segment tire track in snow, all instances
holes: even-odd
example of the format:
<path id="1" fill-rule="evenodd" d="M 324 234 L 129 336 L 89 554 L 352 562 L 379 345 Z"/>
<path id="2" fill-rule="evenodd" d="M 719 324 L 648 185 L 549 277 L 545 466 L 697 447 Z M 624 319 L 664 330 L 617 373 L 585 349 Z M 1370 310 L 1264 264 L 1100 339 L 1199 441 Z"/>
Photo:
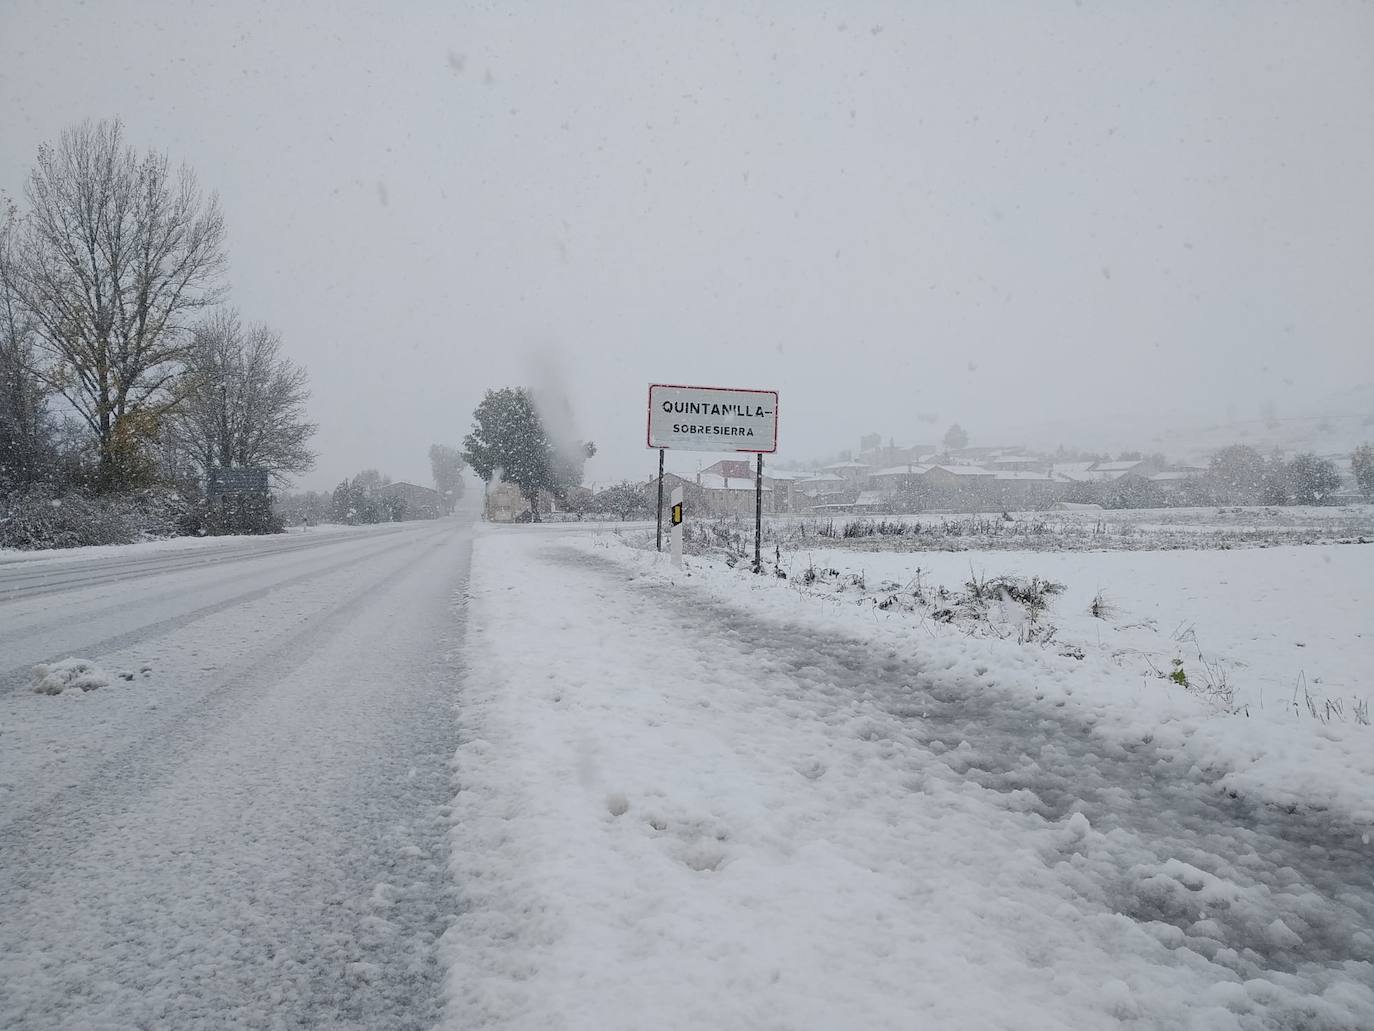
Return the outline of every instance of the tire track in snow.
<path id="1" fill-rule="evenodd" d="M 193 569 L 208 568 L 364 541 L 374 535 L 329 537 L 321 539 L 277 541 L 266 539 L 260 544 L 207 553 L 194 551 L 134 558 L 51 564 L 37 558 L 32 564 L 42 568 L 30 570 L 29 563 L 0 564 L 0 605 L 31 601 L 36 598 L 99 586 L 113 582 L 121 583 Z"/>
<path id="2" fill-rule="evenodd" d="M 143 626 L 88 643 L 76 643 L 62 649 L 60 654 L 49 655 L 34 662 L 53 661 L 65 655 L 75 654 L 94 659 L 156 637 L 167 635 L 192 623 L 251 602 L 283 589 L 306 583 L 328 574 L 367 562 L 413 545 L 414 538 L 349 557 L 322 567 L 313 568 L 295 576 L 272 582 Z M 33 662 L 0 673 L 0 694 L 22 688 L 29 683 Z M 10 641 L 24 638 L 36 632 L 33 628 L 25 628 L 13 635 Z M 0 643 L 10 643 L 5 639 L 0 637 Z"/>
<path id="3" fill-rule="evenodd" d="M 1121 913 L 1150 928 L 1166 946 L 1191 949 L 1242 978 L 1282 982 L 1295 976 L 1318 985 L 1374 976 L 1374 835 L 1329 812 L 1278 807 L 1231 794 L 1216 786 L 1223 769 L 1199 770 L 1188 760 L 1163 752 L 1148 741 L 1117 743 L 1068 710 L 996 687 L 979 676 L 932 670 L 871 643 L 768 619 L 697 593 L 627 579 L 624 565 L 556 545 L 547 557 L 614 580 L 655 608 L 671 610 L 673 625 L 704 640 L 734 669 L 757 667 L 761 683 L 785 683 L 787 714 L 801 706 L 821 720 L 869 714 L 873 739 L 900 735 L 927 760 L 911 774 L 914 794 L 933 776 L 950 783 L 970 782 L 1002 799 L 1005 806 L 1052 823 L 1065 821 L 1073 838 L 1062 851 L 1042 856 L 1080 896 L 1107 911 Z M 1315 1016 L 1294 1013 L 1295 1027 L 1329 1027 Z M 1070 819 L 1077 812 L 1092 826 Z"/>
<path id="4" fill-rule="evenodd" d="M 0 837 L 0 1026 L 427 1028 L 441 1016 L 442 972 L 434 948 L 453 908 L 445 865 L 449 763 L 454 745 L 452 648 L 461 641 L 461 612 L 451 603 L 466 577 L 470 538 L 448 531 L 429 535 L 414 554 L 357 578 L 343 596 L 296 629 L 212 679 L 195 704 L 104 763 L 80 784 L 12 822 Z"/>
<path id="5" fill-rule="evenodd" d="M 197 704 L 183 709 L 91 770 L 78 785 L 58 791 L 39 805 L 0 826 L 7 838 L 4 850 L 14 871 L 24 869 L 28 860 L 36 883 L 59 872 L 25 847 L 30 837 L 38 833 L 50 849 L 54 832 L 63 852 L 79 844 L 83 819 L 128 798 L 138 798 L 175 773 L 177 768 L 204 748 L 222 729 L 222 722 L 240 719 L 251 698 L 305 665 L 339 633 L 376 592 L 387 590 L 429 559 L 444 542 L 439 540 L 402 566 L 378 578 L 357 582 L 348 594 L 265 647 L 197 685 Z M 306 582 L 358 563 L 352 561 L 295 579 Z M 396 549 L 389 548 L 366 557 L 376 559 Z M 245 604 L 259 595 L 255 593 L 235 600 Z"/>

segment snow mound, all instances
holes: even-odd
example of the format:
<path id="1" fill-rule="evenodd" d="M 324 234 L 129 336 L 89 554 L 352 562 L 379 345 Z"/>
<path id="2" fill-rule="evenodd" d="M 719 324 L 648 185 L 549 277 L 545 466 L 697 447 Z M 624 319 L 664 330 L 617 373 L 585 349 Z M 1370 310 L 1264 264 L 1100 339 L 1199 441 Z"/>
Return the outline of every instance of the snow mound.
<path id="1" fill-rule="evenodd" d="M 89 660 L 77 658 L 67 658 L 57 662 L 37 665 L 32 670 L 32 680 L 35 692 L 43 694 L 57 695 L 69 690 L 92 691 L 112 684 L 112 676 Z"/>

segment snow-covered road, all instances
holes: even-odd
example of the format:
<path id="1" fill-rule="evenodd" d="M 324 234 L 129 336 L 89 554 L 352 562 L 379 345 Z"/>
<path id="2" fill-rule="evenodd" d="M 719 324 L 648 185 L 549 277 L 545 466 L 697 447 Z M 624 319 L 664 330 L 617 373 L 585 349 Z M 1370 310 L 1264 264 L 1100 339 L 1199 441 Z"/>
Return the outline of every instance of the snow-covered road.
<path id="1" fill-rule="evenodd" d="M 271 539 L 0 562 L 0 1028 L 431 1027 L 440 1018 L 442 974 L 433 949 L 455 908 L 443 861 L 449 762 L 456 742 L 453 715 L 471 532 L 452 520 L 359 532 L 324 532 Z M 109 686 L 48 697 L 28 688 L 31 665 L 68 656 L 89 659 L 111 675 Z"/>
<path id="2" fill-rule="evenodd" d="M 1112 665 L 1000 639 L 923 636 L 903 615 L 846 605 L 703 559 L 680 571 L 591 527 L 467 527 L 448 521 L 247 541 L 179 542 L 81 554 L 0 558 L 0 1028 L 379 1028 L 791 1029 L 910 1028 L 1368 1031 L 1374 1024 L 1374 867 L 1363 724 L 1285 725 L 1215 716 L 1189 695 L 1161 703 L 1160 688 Z M 31 667 L 72 656 L 92 662 L 98 689 L 36 693 Z M 1314 769 L 1287 789 L 1274 778 L 1285 745 Z M 1358 604 L 1359 577 L 1333 583 L 1331 604 Z M 1332 562 L 1364 562 L 1364 552 L 1332 552 Z"/>

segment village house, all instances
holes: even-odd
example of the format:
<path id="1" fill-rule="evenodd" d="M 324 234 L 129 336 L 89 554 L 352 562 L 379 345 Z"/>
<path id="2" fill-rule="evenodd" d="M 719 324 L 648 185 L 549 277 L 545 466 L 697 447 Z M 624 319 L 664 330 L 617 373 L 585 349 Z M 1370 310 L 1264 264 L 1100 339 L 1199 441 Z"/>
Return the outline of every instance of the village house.
<path id="1" fill-rule="evenodd" d="M 1046 472 L 1023 470 L 1001 470 L 995 473 L 988 487 L 992 507 L 1005 511 L 1013 509 L 1044 509 L 1049 507 L 1061 497 L 1064 491 L 1062 481 L 1056 480 Z"/>
<path id="2" fill-rule="evenodd" d="M 694 480 L 671 472 L 665 472 L 663 476 L 663 493 L 664 519 L 667 520 L 673 490 L 678 487 L 683 488 L 683 502 L 687 514 L 706 514 L 706 508 L 701 488 Z M 645 493 L 652 505 L 657 506 L 658 478 L 656 474 L 648 479 L 645 489 Z"/>
<path id="3" fill-rule="evenodd" d="M 832 464 L 821 468 L 822 473 L 836 476 L 851 484 L 860 485 L 866 481 L 873 467 L 863 462 L 849 460 Z"/>
<path id="4" fill-rule="evenodd" d="M 529 512 L 529 505 L 518 487 L 510 482 L 498 482 L 484 484 L 484 517 L 491 522 L 515 522 L 525 513 Z"/>
<path id="5" fill-rule="evenodd" d="M 401 504 L 401 518 L 405 520 L 428 519 L 438 518 L 443 512 L 442 498 L 436 490 L 402 481 L 398 481 L 386 485 L 379 489 L 381 494 L 398 500 Z"/>
<path id="6" fill-rule="evenodd" d="M 918 477 L 922 477 L 930 470 L 931 466 L 908 463 L 879 469 L 870 476 L 868 482 L 871 489 L 893 494 L 909 492 L 915 487 Z"/>
<path id="7" fill-rule="evenodd" d="M 818 473 L 792 482 L 793 497 L 797 501 L 794 511 L 812 511 L 852 501 L 857 496 L 858 488 L 851 488 L 850 482 L 837 475 L 824 473 Z"/>
<path id="8" fill-rule="evenodd" d="M 933 444 L 920 444 L 908 446 L 898 446 L 893 443 L 885 445 L 877 445 L 861 448 L 858 461 L 865 463 L 872 469 L 877 470 L 907 464 L 920 464 L 924 458 L 932 458 L 941 450 Z"/>
<path id="9" fill-rule="evenodd" d="M 808 472 L 781 470 L 769 472 L 765 463 L 764 483 L 772 488 L 773 513 L 786 513 L 796 511 L 803 507 L 806 499 L 798 488 L 798 484 L 811 476 Z"/>
<path id="10" fill-rule="evenodd" d="M 696 477 L 700 498 L 701 511 L 708 515 L 753 515 L 756 507 L 756 477 L 733 478 L 713 473 L 702 472 Z M 762 502 L 764 511 L 773 512 L 772 486 L 765 481 L 762 490 Z"/>
<path id="11" fill-rule="evenodd" d="M 1049 460 L 1041 457 L 1021 454 L 1000 455 L 986 460 L 980 464 L 997 472 L 1031 472 L 1048 473 L 1050 466 Z"/>
<path id="12" fill-rule="evenodd" d="M 529 502 L 515 483 L 497 481 L 484 485 L 484 518 L 492 522 L 524 522 L 533 520 Z M 592 498 L 593 492 L 590 488 L 578 485 L 570 489 L 565 499 L 560 500 L 548 491 L 540 491 L 537 500 L 541 520 L 549 518 L 567 520 Z"/>

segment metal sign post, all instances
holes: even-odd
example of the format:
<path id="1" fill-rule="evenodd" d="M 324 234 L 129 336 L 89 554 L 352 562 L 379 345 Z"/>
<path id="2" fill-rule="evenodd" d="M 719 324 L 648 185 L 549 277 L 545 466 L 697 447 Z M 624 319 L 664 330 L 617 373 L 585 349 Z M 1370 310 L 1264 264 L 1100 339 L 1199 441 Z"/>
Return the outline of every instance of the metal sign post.
<path id="1" fill-rule="evenodd" d="M 763 464 L 763 454 L 759 453 L 757 457 L 756 490 L 756 521 L 754 565 L 753 572 L 757 574 L 761 573 L 761 536 L 762 514 Z"/>
<path id="2" fill-rule="evenodd" d="M 683 539 L 684 491 L 683 487 L 679 486 L 673 489 L 672 496 L 671 558 L 674 566 L 680 568 L 682 564 Z"/>
<path id="3" fill-rule="evenodd" d="M 662 530 L 664 471 L 664 463 L 665 449 L 659 448 L 659 457 L 657 500 L 656 533 L 656 550 L 661 553 L 662 547 Z"/>

